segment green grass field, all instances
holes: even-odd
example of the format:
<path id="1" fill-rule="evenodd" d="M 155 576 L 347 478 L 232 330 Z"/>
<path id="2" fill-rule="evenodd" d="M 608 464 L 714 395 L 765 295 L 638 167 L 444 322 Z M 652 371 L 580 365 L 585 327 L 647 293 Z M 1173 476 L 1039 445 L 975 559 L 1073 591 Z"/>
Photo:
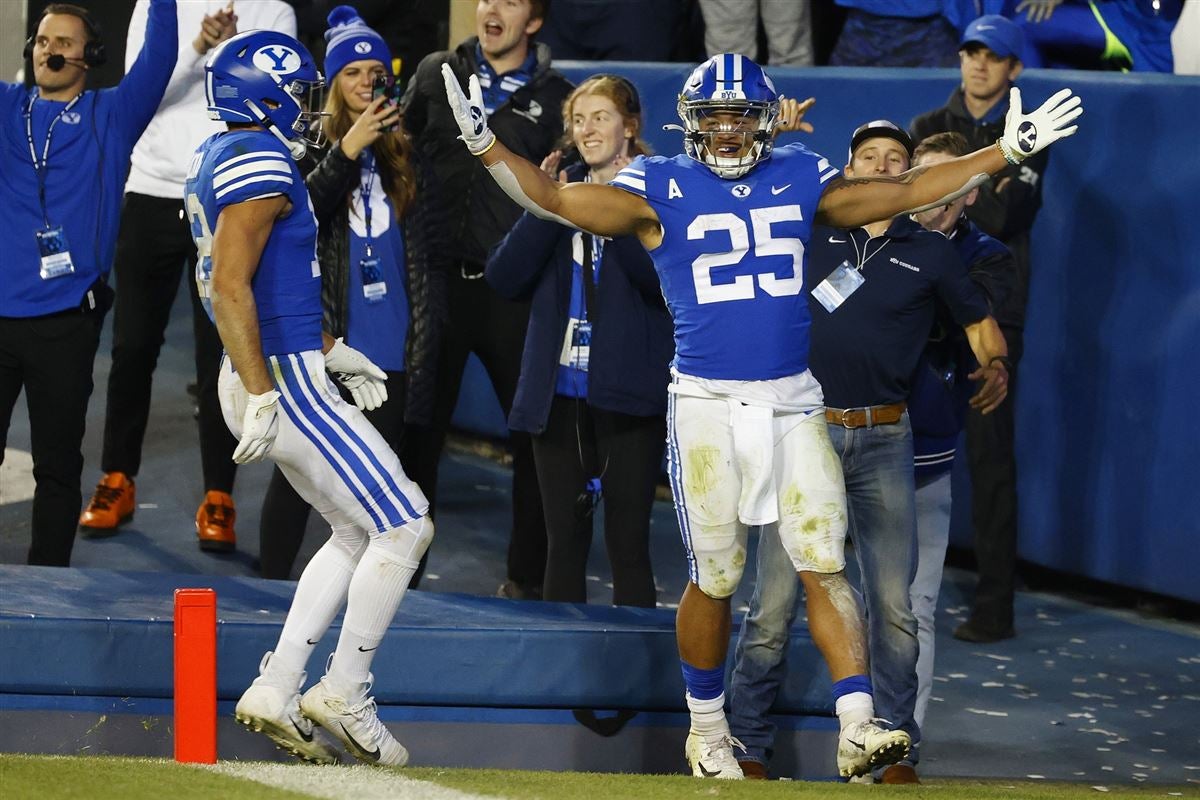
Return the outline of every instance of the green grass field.
<path id="1" fill-rule="evenodd" d="M 948 798 L 1024 798 L 1052 800 L 1105 797 L 1140 798 L 1177 796 L 1200 797 L 1200 788 L 1139 785 L 1095 787 L 1089 785 L 997 780 L 987 781 L 934 779 L 918 787 L 869 787 L 831 783 L 702 781 L 682 776 L 628 775 L 464 769 L 418 768 L 390 770 L 359 766 L 314 767 L 305 765 L 256 762 L 223 762 L 215 767 L 181 765 L 169 760 L 113 757 L 57 757 L 0 754 L 0 796 L 7 800 L 78 798 L 82 800 L 184 800 L 216 798 L 243 800 L 294 800 L 317 797 L 332 800 L 470 800 L 474 798 L 499 798 L 553 800 L 684 800 L 688 798 L 737 800 L 848 796 L 869 791 L 873 797 Z"/>

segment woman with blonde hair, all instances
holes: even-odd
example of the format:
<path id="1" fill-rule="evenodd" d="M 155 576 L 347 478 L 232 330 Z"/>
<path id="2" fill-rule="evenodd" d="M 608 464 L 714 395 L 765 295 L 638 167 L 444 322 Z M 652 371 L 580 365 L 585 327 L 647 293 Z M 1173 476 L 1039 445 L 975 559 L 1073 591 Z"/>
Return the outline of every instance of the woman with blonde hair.
<path id="1" fill-rule="evenodd" d="M 392 94 L 392 60 L 385 41 L 348 6 L 339 6 L 329 13 L 325 62 L 328 90 L 322 125 L 332 145 L 305 179 L 319 226 L 317 256 L 322 274 L 322 297 L 325 330 L 363 353 L 388 374 L 386 402 L 365 414 L 398 454 L 405 424 L 428 424 L 432 416 L 434 379 L 440 320 L 444 317 L 445 291 L 443 224 L 435 216 L 430 175 L 399 125 L 400 113 Z M 260 525 L 260 569 L 264 577 L 288 579 L 302 541 L 309 509 L 276 469 L 264 501 Z M 386 81 L 388 90 L 378 94 L 374 89 L 377 78 Z"/>
<path id="2" fill-rule="evenodd" d="M 665 445 L 668 369 L 674 350 L 671 323 L 651 260 L 634 236 L 608 241 L 526 214 L 492 253 L 484 275 L 496 291 L 511 298 L 531 298 L 531 314 L 509 428 L 532 433 L 534 456 L 547 524 L 548 552 L 543 599 L 586 603 L 586 565 L 592 538 L 592 513 L 602 497 L 604 502 L 605 540 L 612 572 L 614 604 L 653 607 L 656 597 L 649 552 L 649 520 Z M 565 150 L 551 153 L 541 167 L 561 181 L 607 182 L 635 156 L 649 152 L 641 137 L 641 103 L 633 84 L 618 75 L 595 75 L 581 83 L 564 103 Z"/>

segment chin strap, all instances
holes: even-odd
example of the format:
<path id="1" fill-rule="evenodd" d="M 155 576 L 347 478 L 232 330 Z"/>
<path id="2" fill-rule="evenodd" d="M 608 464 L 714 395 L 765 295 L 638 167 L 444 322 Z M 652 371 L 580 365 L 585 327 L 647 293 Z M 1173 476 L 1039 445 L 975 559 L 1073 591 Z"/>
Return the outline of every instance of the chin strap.
<path id="1" fill-rule="evenodd" d="M 258 108 L 254 103 L 247 99 L 244 103 L 258 122 L 288 148 L 293 159 L 297 161 L 301 160 L 307 152 L 307 143 L 299 139 L 289 139 L 282 134 L 277 125 Z"/>

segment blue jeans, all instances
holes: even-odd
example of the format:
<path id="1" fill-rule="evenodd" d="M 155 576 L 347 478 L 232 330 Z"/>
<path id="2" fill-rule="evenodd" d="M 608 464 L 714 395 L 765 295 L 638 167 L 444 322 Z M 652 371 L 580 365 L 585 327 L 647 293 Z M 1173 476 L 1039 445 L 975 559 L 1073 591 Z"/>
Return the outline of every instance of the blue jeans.
<path id="1" fill-rule="evenodd" d="M 913 717 L 917 688 L 916 666 L 918 657 L 917 625 L 911 609 L 909 591 L 916 569 L 916 520 L 911 427 L 906 413 L 897 424 L 849 430 L 831 424 L 828 432 L 841 459 L 846 485 L 850 535 L 860 571 L 860 585 L 867 612 L 870 671 L 874 692 L 876 714 L 909 733 L 915 746 L 921 736 Z M 784 674 L 789 630 L 797 612 L 799 580 L 781 544 L 775 526 L 764 526 L 759 538 L 755 589 L 738 640 L 730 689 L 729 722 L 732 734 L 746 746 L 745 758 L 767 763 L 772 753 L 775 727 L 767 718 Z M 910 761 L 917 762 L 916 747 Z"/>

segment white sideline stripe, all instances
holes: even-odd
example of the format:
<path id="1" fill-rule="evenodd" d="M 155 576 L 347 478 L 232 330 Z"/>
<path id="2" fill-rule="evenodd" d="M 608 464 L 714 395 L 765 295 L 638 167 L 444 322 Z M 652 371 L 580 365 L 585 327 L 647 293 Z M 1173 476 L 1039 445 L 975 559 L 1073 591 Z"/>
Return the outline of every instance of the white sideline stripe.
<path id="1" fill-rule="evenodd" d="M 333 765 L 325 766 L 285 763 L 223 761 L 213 765 L 195 765 L 199 768 L 324 800 L 495 800 L 481 795 L 474 795 L 407 777 L 394 770 L 377 768 L 366 765 Z"/>

